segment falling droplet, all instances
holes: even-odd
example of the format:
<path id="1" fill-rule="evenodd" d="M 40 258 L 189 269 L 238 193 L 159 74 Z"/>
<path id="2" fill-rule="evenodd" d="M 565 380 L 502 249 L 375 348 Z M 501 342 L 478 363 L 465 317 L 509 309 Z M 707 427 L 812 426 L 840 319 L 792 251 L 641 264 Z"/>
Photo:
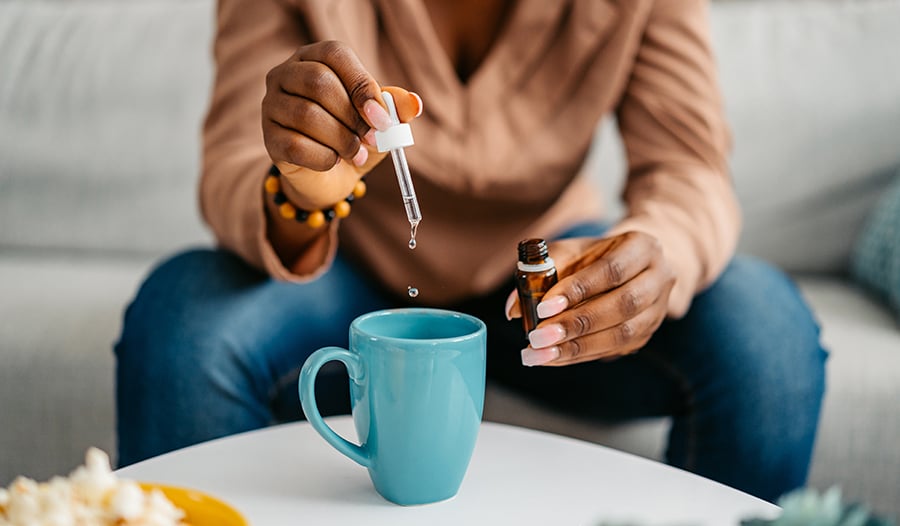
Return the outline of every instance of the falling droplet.
<path id="1" fill-rule="evenodd" d="M 410 239 L 408 245 L 410 249 L 415 249 L 417 245 L 417 243 L 415 239 Z"/>
<path id="2" fill-rule="evenodd" d="M 410 286 L 408 286 L 408 293 L 409 297 L 414 298 L 418 296 L 419 292 L 417 288 Z"/>

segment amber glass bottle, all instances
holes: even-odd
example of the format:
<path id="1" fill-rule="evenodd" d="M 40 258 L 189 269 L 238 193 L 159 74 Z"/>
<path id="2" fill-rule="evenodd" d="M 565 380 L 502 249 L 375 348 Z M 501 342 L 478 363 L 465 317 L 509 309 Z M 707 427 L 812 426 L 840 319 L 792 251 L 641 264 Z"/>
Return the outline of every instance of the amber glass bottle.
<path id="1" fill-rule="evenodd" d="M 545 294 L 558 281 L 557 272 L 553 261 L 549 255 L 546 242 L 542 239 L 528 239 L 520 242 L 518 246 L 518 259 L 516 281 L 519 301 L 522 309 L 524 329 L 527 335 L 533 330 L 539 321 L 537 314 L 537 306 Z"/>

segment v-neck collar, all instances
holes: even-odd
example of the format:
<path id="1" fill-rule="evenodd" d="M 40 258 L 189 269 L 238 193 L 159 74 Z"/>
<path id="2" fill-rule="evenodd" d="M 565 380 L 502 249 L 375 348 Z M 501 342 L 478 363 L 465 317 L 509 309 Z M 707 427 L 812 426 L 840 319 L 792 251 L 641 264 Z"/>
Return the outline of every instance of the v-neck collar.
<path id="1" fill-rule="evenodd" d="M 553 36 L 559 20 L 570 0 L 518 0 L 508 20 L 483 59 L 465 84 L 461 81 L 446 51 L 441 44 L 426 8 L 421 0 L 378 0 L 382 21 L 391 44 L 396 51 L 406 73 L 423 98 L 429 101 L 429 113 L 442 124 L 460 133 L 465 131 L 474 97 L 478 98 L 477 106 L 494 104 L 519 85 L 522 75 L 533 68 L 535 61 L 541 60 L 541 52 Z M 531 37 L 524 41 L 514 36 L 528 33 Z"/>

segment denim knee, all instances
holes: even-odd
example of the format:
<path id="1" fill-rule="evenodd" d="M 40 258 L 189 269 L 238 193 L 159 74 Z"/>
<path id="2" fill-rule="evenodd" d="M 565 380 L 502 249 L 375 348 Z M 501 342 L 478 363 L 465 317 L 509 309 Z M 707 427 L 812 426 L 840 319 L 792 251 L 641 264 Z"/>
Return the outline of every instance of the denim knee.
<path id="1" fill-rule="evenodd" d="M 228 319 L 229 297 L 242 289 L 267 280 L 265 276 L 247 265 L 234 255 L 220 250 L 198 249 L 177 254 L 152 270 L 125 313 L 120 341 L 115 347 L 119 363 L 127 366 L 132 358 L 140 362 L 143 375 L 153 372 L 153 368 L 162 368 L 169 374 L 196 374 L 203 371 L 203 364 L 212 366 L 223 361 L 221 351 L 226 349 L 237 350 L 241 337 Z M 190 367 L 185 367 L 187 361 L 192 362 Z"/>
<path id="2" fill-rule="evenodd" d="M 738 257 L 733 260 L 713 288 L 700 295 L 699 302 L 708 301 L 718 308 L 736 309 L 734 313 L 739 323 L 730 326 L 731 331 L 738 331 L 743 344 L 756 343 L 752 347 L 756 349 L 766 346 L 772 346 L 782 349 L 783 354 L 765 353 L 764 360 L 773 360 L 793 365 L 798 372 L 804 372 L 804 378 L 824 380 L 824 361 L 827 355 L 820 343 L 820 330 L 817 320 L 794 282 L 782 271 L 761 260 L 748 257 Z M 719 296 L 735 298 L 737 302 L 723 305 Z M 761 357 L 754 352 L 756 359 Z"/>
<path id="3" fill-rule="evenodd" d="M 817 411 L 824 391 L 826 353 L 820 344 L 820 330 L 813 315 L 796 286 L 783 272 L 760 260 L 747 257 L 737 257 L 729 265 L 718 281 L 711 287 L 696 297 L 692 310 L 700 319 L 694 321 L 705 325 L 713 334 L 711 344 L 726 347 L 729 352 L 716 354 L 735 382 L 745 383 L 754 388 L 755 395 L 772 403 L 790 397 Z"/>
<path id="4" fill-rule="evenodd" d="M 684 322 L 688 331 L 702 336 L 695 343 L 700 350 L 689 359 L 701 362 L 695 372 L 695 401 L 705 406 L 705 421 L 698 426 L 728 427 L 726 439 L 749 467 L 740 478 L 740 488 L 764 498 L 773 499 L 805 482 L 825 387 L 825 362 L 827 355 L 820 344 L 819 327 L 796 286 L 783 272 L 760 260 L 747 257 L 736 257 L 710 288 L 697 296 Z M 719 479 L 728 481 L 729 474 L 723 472 Z"/>
<path id="5" fill-rule="evenodd" d="M 228 302 L 220 294 L 224 291 L 238 291 L 256 282 L 263 282 L 266 278 L 227 252 L 210 250 L 194 250 L 174 256 L 154 269 L 141 287 L 125 314 L 121 337 L 116 345 L 117 421 L 119 436 L 119 463 L 126 464 L 173 449 L 212 438 L 265 425 L 270 420 L 264 405 L 251 402 L 266 397 L 264 382 L 257 382 L 249 370 L 264 368 L 252 366 L 253 355 L 246 344 L 253 339 L 251 334 L 241 334 L 236 326 L 229 323 Z M 242 406 L 241 412 L 233 410 L 234 405 Z"/>
<path id="6" fill-rule="evenodd" d="M 117 347 L 117 409 L 121 462 L 131 462 L 189 444 L 300 417 L 295 380 L 300 367 L 311 352 L 326 345 L 347 345 L 349 322 L 361 313 L 390 306 L 383 294 L 339 256 L 327 272 L 315 280 L 302 284 L 273 280 L 228 252 L 217 250 L 195 250 L 175 256 L 153 270 L 127 311 L 121 339 Z M 316 384 L 323 415 L 347 411 L 347 376 L 342 372 L 322 376 Z"/>

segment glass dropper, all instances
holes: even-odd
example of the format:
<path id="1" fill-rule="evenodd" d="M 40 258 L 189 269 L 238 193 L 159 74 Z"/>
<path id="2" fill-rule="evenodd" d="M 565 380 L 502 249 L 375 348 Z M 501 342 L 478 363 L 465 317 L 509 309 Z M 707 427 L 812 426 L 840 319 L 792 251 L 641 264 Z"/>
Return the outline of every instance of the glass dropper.
<path id="1" fill-rule="evenodd" d="M 383 91 L 382 96 L 393 125 L 387 130 L 375 132 L 376 142 L 379 152 L 389 151 L 392 159 L 406 213 L 410 226 L 410 237 L 409 248 L 416 248 L 416 230 L 422 218 L 405 154 L 404 147 L 414 145 L 410 125 L 400 122 L 393 96 L 389 92 Z"/>

